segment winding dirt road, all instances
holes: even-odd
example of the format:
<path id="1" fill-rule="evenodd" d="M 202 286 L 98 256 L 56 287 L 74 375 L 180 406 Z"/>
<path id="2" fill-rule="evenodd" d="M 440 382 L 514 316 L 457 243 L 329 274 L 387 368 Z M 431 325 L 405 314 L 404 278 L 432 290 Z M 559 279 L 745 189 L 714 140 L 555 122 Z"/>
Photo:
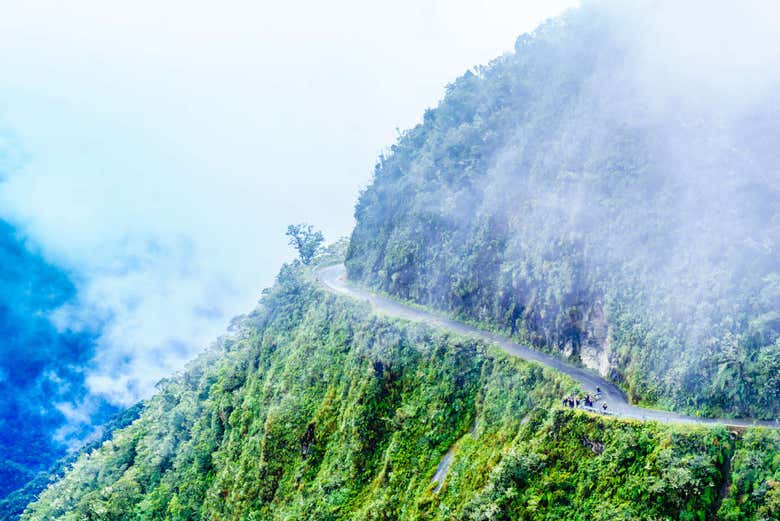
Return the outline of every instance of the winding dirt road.
<path id="1" fill-rule="evenodd" d="M 525 360 L 535 362 L 564 373 L 580 384 L 584 391 L 593 393 L 599 386 L 602 391 L 602 400 L 607 403 L 610 414 L 618 417 L 645 420 L 651 420 L 666 423 L 715 424 L 740 427 L 761 426 L 775 429 L 780 428 L 780 420 L 770 421 L 759 421 L 739 419 L 718 419 L 687 416 L 659 410 L 647 409 L 629 403 L 625 394 L 614 384 L 606 380 L 597 374 L 517 343 L 499 335 L 481 330 L 471 326 L 408 306 L 351 284 L 347 279 L 345 265 L 336 265 L 318 269 L 315 276 L 325 287 L 334 293 L 369 302 L 373 309 L 380 314 L 412 321 L 425 323 L 460 334 L 479 338 L 485 341 L 494 343 L 507 353 Z"/>

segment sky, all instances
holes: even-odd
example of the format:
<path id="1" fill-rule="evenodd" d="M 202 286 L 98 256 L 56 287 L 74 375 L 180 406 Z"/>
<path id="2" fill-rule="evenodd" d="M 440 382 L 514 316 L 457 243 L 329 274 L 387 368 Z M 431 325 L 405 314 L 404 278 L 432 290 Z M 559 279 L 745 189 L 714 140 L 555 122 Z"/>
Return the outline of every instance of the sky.
<path id="1" fill-rule="evenodd" d="M 394 142 L 399 130 L 411 127 L 442 97 L 445 85 L 469 69 L 511 50 L 516 37 L 577 3 L 572 0 L 523 1 L 403 0 L 379 3 L 353 0 L 268 2 L 155 2 L 144 0 L 123 4 L 95 1 L 0 1 L 0 169 L 0 218 L 12 224 L 30 251 L 69 275 L 76 295 L 46 315 L 60 333 L 97 335 L 90 360 L 80 370 L 89 393 L 122 407 L 151 394 L 157 381 L 179 368 L 223 332 L 232 316 L 250 311 L 283 262 L 293 258 L 284 235 L 287 224 L 306 221 L 323 230 L 328 241 L 350 234 L 355 196 L 368 183 L 377 156 Z M 77 404 L 62 404 L 59 409 L 74 422 L 89 418 Z"/>

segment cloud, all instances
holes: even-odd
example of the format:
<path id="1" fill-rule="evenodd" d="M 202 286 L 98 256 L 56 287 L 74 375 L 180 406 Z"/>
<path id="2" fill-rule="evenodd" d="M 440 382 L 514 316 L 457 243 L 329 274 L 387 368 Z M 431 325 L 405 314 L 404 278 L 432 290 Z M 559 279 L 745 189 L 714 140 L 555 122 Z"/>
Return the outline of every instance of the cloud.
<path id="1" fill-rule="evenodd" d="M 0 325 L 0 450 L 0 467 L 24 468 L 27 472 L 13 474 L 0 484 L 0 497 L 23 484 L 24 480 L 50 465 L 54 459 L 62 455 L 63 445 L 77 444 L 93 429 L 92 425 L 103 421 L 115 410 L 98 397 L 90 396 L 84 382 L 84 370 L 94 355 L 97 330 L 84 326 L 78 332 L 56 328 L 52 320 L 62 307 L 73 303 L 76 291 L 67 274 L 46 262 L 29 249 L 24 236 L 6 223 L 0 221 Z"/>
<path id="2" fill-rule="evenodd" d="M 780 78 L 780 38 L 776 29 L 780 21 L 780 6 L 761 0 L 747 0 L 743 2 L 692 0 L 684 2 L 669 0 L 638 0 L 633 2 L 599 1 L 589 3 L 611 6 L 610 14 L 620 20 L 615 25 L 615 38 L 626 50 L 627 81 L 631 81 L 630 87 L 644 93 L 648 102 L 664 103 L 663 110 L 682 96 L 692 103 L 691 93 L 695 93 L 700 107 L 715 110 L 718 103 L 722 110 L 744 110 L 746 103 L 754 103 L 762 97 L 772 93 Z"/>
<path id="3" fill-rule="evenodd" d="M 140 1 L 122 10 L 98 1 L 60 2 L 35 0 L 7 8 L 0 22 L 0 117 L 12 130 L 24 154 L 0 188 L 0 214 L 26 233 L 47 260 L 63 268 L 73 280 L 79 295 L 51 316 L 60 333 L 99 330 L 95 353 L 83 369 L 90 392 L 124 406 L 152 392 L 155 381 L 177 369 L 224 330 L 230 317 L 250 309 L 283 260 L 291 256 L 283 234 L 288 223 L 306 221 L 324 229 L 329 240 L 350 233 L 355 195 L 368 180 L 376 157 L 395 137 L 396 127 L 411 127 L 442 94 L 444 85 L 472 65 L 483 63 L 510 49 L 517 35 L 576 2 L 453 2 L 405 0 L 384 8 L 358 1 L 265 3 L 231 1 L 221 4 Z M 61 410 L 76 418 L 69 406 Z"/>

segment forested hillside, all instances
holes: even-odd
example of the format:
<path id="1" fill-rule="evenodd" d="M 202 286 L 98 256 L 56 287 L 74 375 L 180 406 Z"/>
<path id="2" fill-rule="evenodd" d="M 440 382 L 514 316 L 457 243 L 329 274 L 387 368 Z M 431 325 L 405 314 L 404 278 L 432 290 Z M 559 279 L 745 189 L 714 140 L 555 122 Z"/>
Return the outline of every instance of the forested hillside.
<path id="1" fill-rule="evenodd" d="M 779 89 L 750 84 L 729 90 L 735 81 L 748 81 L 747 74 L 725 77 L 714 72 L 704 81 L 685 69 L 662 39 L 649 46 L 641 36 L 652 29 L 654 12 L 615 7 L 613 2 L 591 2 L 517 40 L 515 51 L 467 73 L 451 84 L 439 106 L 426 112 L 422 123 L 404 133 L 377 165 L 372 184 L 360 195 L 347 263 L 350 278 L 401 298 L 412 300 L 514 336 L 540 349 L 583 363 L 622 385 L 636 401 L 694 413 L 776 418 L 780 413 L 780 208 Z"/>
<path id="2" fill-rule="evenodd" d="M 752 430 L 743 441 L 723 428 L 672 427 L 604 419 L 552 406 L 573 384 L 551 371 L 510 358 L 487 346 L 418 326 L 375 317 L 364 306 L 331 296 L 311 284 L 304 270 L 287 266 L 255 312 L 236 321 L 234 332 L 183 372 L 160 384 L 160 392 L 147 402 L 140 418 L 90 454 L 81 456 L 64 478 L 52 484 L 24 515 L 23 520 L 76 520 L 443 519 L 711 519 L 720 507 L 723 519 L 770 519 L 778 514 L 780 462 L 762 450 L 780 441 L 776 433 Z M 432 482 L 435 470 L 449 448 L 455 459 L 441 483 Z M 734 472 L 731 487 L 723 487 L 730 462 Z"/>
<path id="3" fill-rule="evenodd" d="M 780 89 L 753 88 L 748 95 L 700 82 L 695 70 L 682 79 L 659 65 L 676 46 L 648 49 L 643 34 L 654 31 L 654 13 L 606 0 L 588 3 L 518 39 L 515 51 L 463 75 L 447 88 L 444 99 L 382 156 L 356 207 L 356 226 L 349 242 L 317 256 L 323 235 L 303 223 L 287 229 L 301 260 L 284 266 L 253 312 L 232 321 L 230 332 L 179 373 L 159 383 L 157 394 L 139 406 L 141 415 L 51 477 L 51 483 L 22 516 L 23 521 L 145 521 L 374 520 L 771 521 L 780 519 L 780 430 L 640 422 L 561 407 L 561 398 L 579 390 L 566 375 L 516 358 L 482 341 L 372 313 L 370 304 L 331 293 L 316 281 L 315 265 L 343 261 L 353 282 L 445 312 L 596 370 L 625 388 L 635 401 L 705 415 L 777 418 L 780 413 L 780 201 Z"/>

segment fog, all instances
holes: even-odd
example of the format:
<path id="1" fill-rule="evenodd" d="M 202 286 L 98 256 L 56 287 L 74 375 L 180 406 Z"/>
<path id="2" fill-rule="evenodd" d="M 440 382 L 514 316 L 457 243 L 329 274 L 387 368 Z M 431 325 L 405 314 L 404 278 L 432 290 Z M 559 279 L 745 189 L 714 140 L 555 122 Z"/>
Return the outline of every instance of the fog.
<path id="1" fill-rule="evenodd" d="M 397 129 L 413 125 L 441 96 L 446 83 L 470 67 L 510 50 L 515 37 L 574 2 L 403 2 L 385 5 L 345 0 L 326 4 L 315 2 L 260 3 L 136 2 L 123 8 L 95 1 L 6 3 L 0 23 L 0 121 L 4 130 L 0 216 L 14 225 L 29 247 L 68 274 L 78 291 L 75 299 L 50 315 L 61 332 L 100 331 L 92 359 L 83 370 L 91 394 L 124 406 L 151 393 L 155 382 L 179 368 L 220 334 L 233 316 L 253 308 L 261 289 L 270 284 L 280 264 L 291 256 L 283 234 L 288 223 L 306 221 L 316 224 L 331 241 L 350 232 L 355 195 L 368 180 L 375 158 L 395 139 Z M 77 404 L 60 404 L 75 422 L 86 417 Z"/>
<path id="2" fill-rule="evenodd" d="M 426 124 L 407 133 L 377 172 L 373 187 L 362 197 L 347 266 L 352 276 L 383 289 L 518 334 L 536 347 L 570 356 L 623 384 L 636 398 L 675 407 L 709 407 L 715 413 L 776 415 L 780 386 L 780 263 L 776 252 L 780 239 L 780 117 L 780 37 L 777 33 L 780 9 L 767 2 L 693 2 L 593 0 L 517 40 L 516 52 L 459 79 L 440 108 L 427 114 Z M 405 193 L 403 200 L 385 202 L 387 193 Z"/>
<path id="3" fill-rule="evenodd" d="M 780 155 L 773 145 L 780 137 L 778 118 L 780 77 L 780 36 L 773 30 L 780 21 L 780 10 L 766 3 L 658 2 L 591 2 L 568 20 L 575 26 L 596 26 L 595 53 L 574 100 L 561 101 L 570 117 L 556 122 L 557 141 L 534 143 L 533 124 L 524 121 L 496 157 L 486 192 L 485 212 L 503 207 L 516 232 L 508 254 L 521 257 L 529 241 L 537 245 L 584 242 L 583 259 L 589 285 L 600 279 L 619 279 L 644 300 L 646 314 L 679 323 L 670 329 L 685 328 L 687 345 L 703 347 L 728 330 L 736 333 L 761 314 L 776 310 L 779 303 L 768 278 L 779 269 L 776 253 L 779 236 L 777 198 L 780 193 Z M 678 356 L 677 346 L 670 344 L 670 356 Z"/>

